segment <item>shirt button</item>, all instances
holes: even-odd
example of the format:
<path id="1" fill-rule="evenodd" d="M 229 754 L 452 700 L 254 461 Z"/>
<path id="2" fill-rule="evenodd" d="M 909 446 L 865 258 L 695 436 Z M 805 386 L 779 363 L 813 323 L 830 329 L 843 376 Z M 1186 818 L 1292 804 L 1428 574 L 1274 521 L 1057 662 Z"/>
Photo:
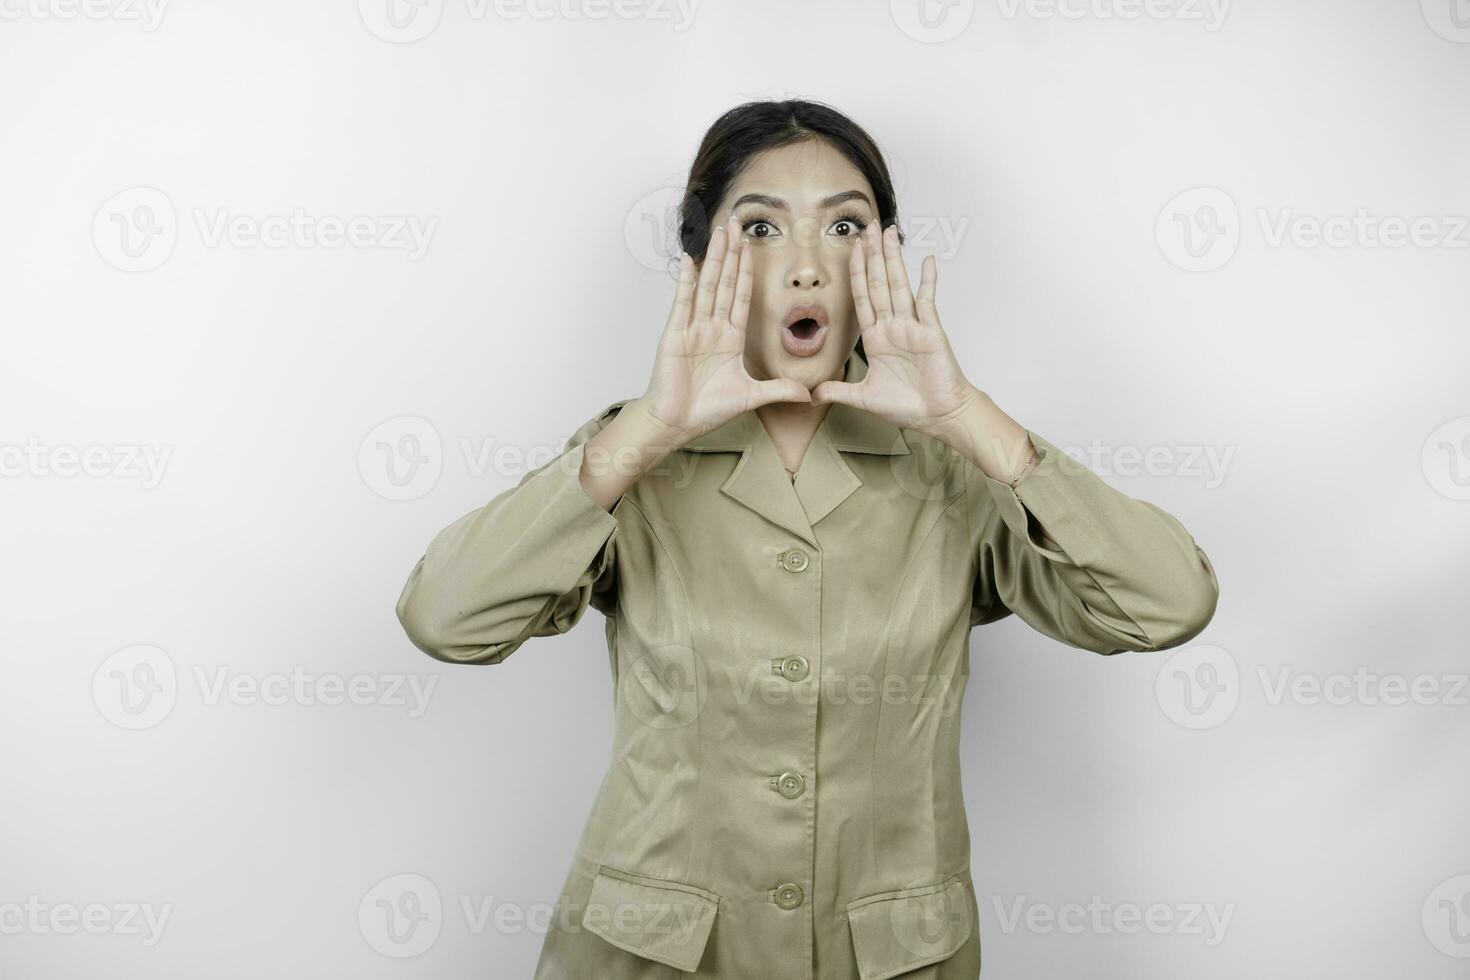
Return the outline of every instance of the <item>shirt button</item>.
<path id="1" fill-rule="evenodd" d="M 795 799 L 803 794 L 805 787 L 805 778 L 798 773 L 787 771 L 776 777 L 772 777 L 772 784 L 782 796 L 788 799 Z"/>
<path id="2" fill-rule="evenodd" d="M 805 679 L 809 673 L 809 663 L 805 657 L 798 655 L 788 657 L 772 659 L 772 672 L 780 674 L 789 681 L 796 682 Z"/>
<path id="3" fill-rule="evenodd" d="M 808 555 L 800 549 L 790 549 L 778 555 L 778 562 L 789 572 L 800 572 L 806 569 L 809 563 Z"/>
<path id="4" fill-rule="evenodd" d="M 784 910 L 795 909 L 801 905 L 803 898 L 803 892 L 799 885 L 791 882 L 787 882 L 777 886 L 774 892 L 774 900 L 777 905 Z"/>

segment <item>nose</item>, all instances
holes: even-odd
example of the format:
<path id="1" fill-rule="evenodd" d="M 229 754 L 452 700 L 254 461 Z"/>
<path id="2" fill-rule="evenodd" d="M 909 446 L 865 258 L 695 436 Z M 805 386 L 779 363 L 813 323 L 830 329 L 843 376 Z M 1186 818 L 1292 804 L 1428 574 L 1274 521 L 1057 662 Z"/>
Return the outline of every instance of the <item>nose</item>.
<path id="1" fill-rule="evenodd" d="M 788 280 L 790 285 L 797 288 L 820 288 L 823 284 L 823 275 L 814 260 L 804 260 L 793 265 L 789 272 Z"/>

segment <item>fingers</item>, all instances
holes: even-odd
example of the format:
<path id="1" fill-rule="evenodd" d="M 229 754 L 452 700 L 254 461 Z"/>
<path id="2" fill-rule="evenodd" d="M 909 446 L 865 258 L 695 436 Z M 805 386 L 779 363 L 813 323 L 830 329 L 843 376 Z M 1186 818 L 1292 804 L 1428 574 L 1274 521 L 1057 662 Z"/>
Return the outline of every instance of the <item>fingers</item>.
<path id="1" fill-rule="evenodd" d="M 870 300 L 877 316 L 881 318 L 891 314 L 892 309 L 882 248 L 882 237 L 877 228 L 877 222 L 872 222 L 864 229 L 863 236 L 865 240 L 865 259 L 867 263 L 867 283 Z"/>
<path id="2" fill-rule="evenodd" d="M 935 300 L 937 281 L 937 263 L 933 255 L 927 255 L 923 261 L 921 269 L 921 283 L 915 300 L 918 318 L 921 322 L 931 326 L 938 326 L 939 322 Z"/>
<path id="3" fill-rule="evenodd" d="M 750 408 L 777 402 L 797 402 L 808 403 L 813 401 L 811 392 L 806 386 L 792 379 L 773 379 L 753 383 L 754 396 Z"/>
<path id="4" fill-rule="evenodd" d="M 739 251 L 734 303 L 730 313 L 730 323 L 743 334 L 746 329 L 748 314 L 753 294 L 753 271 L 752 262 L 749 258 L 749 245 L 742 240 L 739 245 Z"/>
<path id="5" fill-rule="evenodd" d="M 717 226 L 710 239 L 700 271 L 694 304 L 693 319 L 707 319 L 712 316 L 715 298 L 727 245 L 727 238 L 723 228 Z"/>
<path id="6" fill-rule="evenodd" d="M 862 382 L 824 381 L 811 391 L 813 405 L 840 403 L 861 407 L 856 391 L 860 386 Z"/>
<path id="7" fill-rule="evenodd" d="M 729 319 L 736 290 L 736 282 L 741 260 L 741 237 L 733 223 L 728 226 L 727 238 L 728 244 L 721 270 L 712 316 L 717 320 Z"/>
<path id="8" fill-rule="evenodd" d="M 862 234 L 852 247 L 849 263 L 850 285 L 860 331 L 865 331 L 875 323 L 876 315 L 869 297 L 866 261 L 866 250 Z"/>
<path id="9" fill-rule="evenodd" d="M 895 315 L 912 318 L 916 315 L 912 292 L 903 260 L 896 226 L 890 226 L 883 232 L 882 243 L 887 275 L 887 286 Z"/>
<path id="10" fill-rule="evenodd" d="M 689 324 L 696 282 L 696 274 L 693 260 L 686 253 L 681 252 L 679 262 L 679 274 L 674 302 L 666 325 L 672 329 L 685 329 Z"/>

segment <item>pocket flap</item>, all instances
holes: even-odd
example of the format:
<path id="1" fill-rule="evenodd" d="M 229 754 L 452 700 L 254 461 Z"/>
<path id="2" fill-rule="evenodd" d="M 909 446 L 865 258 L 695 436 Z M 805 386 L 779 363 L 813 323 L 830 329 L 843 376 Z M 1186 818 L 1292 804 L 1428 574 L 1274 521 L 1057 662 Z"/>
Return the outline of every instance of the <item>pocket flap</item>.
<path id="1" fill-rule="evenodd" d="M 862 980 L 883 980 L 944 959 L 954 954 L 972 935 L 973 917 L 970 896 L 963 877 L 954 877 L 945 882 L 876 894 L 853 900 L 846 907 L 855 952 Z"/>
<path id="2" fill-rule="evenodd" d="M 689 972 L 697 970 L 713 925 L 720 897 L 715 893 L 691 884 L 628 872 L 602 865 L 595 876 L 582 918 L 582 925 L 614 945 L 645 958 Z"/>

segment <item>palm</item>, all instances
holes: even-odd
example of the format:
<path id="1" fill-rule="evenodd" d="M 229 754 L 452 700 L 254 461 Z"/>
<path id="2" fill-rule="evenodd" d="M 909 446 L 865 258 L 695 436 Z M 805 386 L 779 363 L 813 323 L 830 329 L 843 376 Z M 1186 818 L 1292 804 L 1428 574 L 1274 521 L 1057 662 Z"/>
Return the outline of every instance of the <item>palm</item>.
<path id="1" fill-rule="evenodd" d="M 849 272 L 868 368 L 861 382 L 826 381 L 813 392 L 815 402 L 844 402 L 880 416 L 901 427 L 932 432 L 963 409 L 975 392 L 959 367 L 937 315 L 934 298 L 937 277 L 932 256 L 925 259 L 918 297 L 911 293 L 895 233 L 879 237 L 871 224 L 853 250 Z"/>
<path id="2" fill-rule="evenodd" d="M 718 227 L 713 235 L 697 279 L 692 261 L 682 255 L 679 281 L 674 305 L 659 346 L 647 396 L 650 413 L 670 430 L 692 439 L 742 412 L 776 401 L 810 401 L 810 391 L 792 379 L 756 381 L 744 367 L 745 331 L 752 288 L 752 275 L 738 241 L 727 250 L 728 235 Z"/>

